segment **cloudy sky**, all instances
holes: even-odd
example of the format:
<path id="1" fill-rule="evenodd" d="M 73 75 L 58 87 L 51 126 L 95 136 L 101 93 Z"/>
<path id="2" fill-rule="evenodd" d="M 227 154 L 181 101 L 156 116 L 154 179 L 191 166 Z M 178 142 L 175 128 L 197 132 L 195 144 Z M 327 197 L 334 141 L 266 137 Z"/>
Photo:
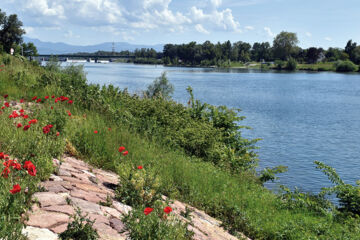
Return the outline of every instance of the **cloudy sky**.
<path id="1" fill-rule="evenodd" d="M 27 32 L 26 36 L 39 39 L 43 41 L 62 42 L 73 44 L 86 45 L 112 41 L 123 41 L 140 44 L 177 43 L 193 41 L 202 42 L 206 40 L 216 41 L 246 41 L 252 43 L 256 41 L 272 41 L 275 35 L 283 30 L 297 32 L 301 47 L 317 46 L 328 47 L 344 47 L 347 40 L 351 39 L 360 43 L 360 0 L 354 0 L 1 0 L 0 9 L 8 14 L 16 13 L 22 21 Z"/>

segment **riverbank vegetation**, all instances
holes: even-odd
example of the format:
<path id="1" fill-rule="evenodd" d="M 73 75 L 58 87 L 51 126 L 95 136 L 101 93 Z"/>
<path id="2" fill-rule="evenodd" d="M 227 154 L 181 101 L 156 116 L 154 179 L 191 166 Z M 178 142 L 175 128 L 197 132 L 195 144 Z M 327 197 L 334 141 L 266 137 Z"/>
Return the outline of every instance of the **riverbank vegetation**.
<path id="1" fill-rule="evenodd" d="M 188 203 L 223 221 L 223 226 L 236 236 L 239 231 L 254 239 L 358 239 L 360 232 L 358 200 L 358 187 L 346 184 L 339 180 L 333 170 L 319 163 L 318 167 L 324 171 L 334 183 L 334 187 L 320 195 L 315 195 L 291 191 L 285 187 L 282 194 L 276 195 L 262 186 L 263 182 L 273 178 L 278 169 L 264 171 L 260 177 L 255 172 L 257 157 L 254 149 L 256 141 L 243 138 L 238 123 L 243 117 L 238 117 L 238 112 L 224 107 L 216 107 L 197 101 L 189 87 L 189 104 L 185 106 L 163 98 L 156 93 L 153 98 L 133 95 L 112 86 L 102 87 L 95 85 L 88 85 L 81 66 L 72 66 L 62 69 L 55 62 L 42 67 L 21 57 L 4 54 L 0 56 L 0 63 L 3 67 L 0 73 L 0 94 L 5 97 L 2 102 L 22 101 L 33 104 L 23 105 L 30 118 L 37 119 L 37 124 L 32 124 L 28 132 L 18 128 L 9 117 L 13 110 L 5 106 L 0 117 L 0 150 L 22 163 L 26 160 L 32 161 L 38 170 L 38 174 L 31 178 L 1 177 L 0 208 L 2 213 L 0 237 L 8 236 L 9 231 L 18 238 L 22 225 L 21 214 L 28 206 L 31 193 L 37 190 L 36 185 L 40 179 L 46 179 L 52 171 L 51 157 L 60 157 L 64 150 L 81 158 L 96 166 L 116 171 L 122 179 L 130 180 L 118 190 L 118 200 L 133 204 L 136 210 L 127 220 L 129 229 L 135 221 L 133 217 L 142 212 L 146 201 L 160 194 Z M 325 199 L 326 193 L 335 193 L 342 203 L 337 207 Z M 20 184 L 22 191 L 14 195 L 9 192 L 15 182 Z M 146 172 L 146 176 L 131 174 L 140 165 Z M 51 95 L 68 97 L 72 102 L 58 100 L 55 104 L 56 97 L 52 100 Z M 124 146 L 128 152 L 125 158 L 119 153 L 119 146 Z M 43 126 L 54 125 L 49 134 L 44 133 Z M 146 185 L 139 184 L 149 177 Z"/>

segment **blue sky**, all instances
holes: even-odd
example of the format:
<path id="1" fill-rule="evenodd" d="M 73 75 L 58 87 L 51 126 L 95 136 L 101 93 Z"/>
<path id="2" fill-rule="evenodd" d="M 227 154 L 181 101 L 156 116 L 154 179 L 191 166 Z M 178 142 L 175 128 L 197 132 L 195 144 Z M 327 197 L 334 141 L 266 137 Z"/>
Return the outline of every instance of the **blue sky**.
<path id="1" fill-rule="evenodd" d="M 349 38 L 360 43 L 360 0 L 355 0 L 1 0 L 0 8 L 8 14 L 16 13 L 22 21 L 27 32 L 26 36 L 44 41 L 59 42 L 81 45 L 86 45 L 112 41 L 124 41 L 136 44 L 180 43 L 192 41 L 203 42 L 208 39 L 213 42 L 229 40 L 233 42 L 237 41 L 256 42 L 268 41 L 272 42 L 274 36 L 283 30 L 287 31 L 296 32 L 300 41 L 300 46 L 306 48 L 311 46 L 324 47 L 344 47 Z"/>

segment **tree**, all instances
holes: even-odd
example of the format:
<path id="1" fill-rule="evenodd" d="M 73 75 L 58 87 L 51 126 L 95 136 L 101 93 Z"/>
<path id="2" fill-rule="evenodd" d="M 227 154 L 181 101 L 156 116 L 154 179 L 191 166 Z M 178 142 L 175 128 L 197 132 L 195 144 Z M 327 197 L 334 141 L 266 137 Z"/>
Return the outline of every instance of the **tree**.
<path id="1" fill-rule="evenodd" d="M 24 43 L 21 45 L 23 49 L 22 48 L 23 54 L 23 55 L 28 57 L 29 56 L 37 56 L 38 54 L 36 46 L 31 42 L 27 43 Z"/>
<path id="2" fill-rule="evenodd" d="M 280 59 L 285 60 L 290 57 L 292 52 L 294 51 L 297 46 L 299 42 L 296 33 L 294 33 L 282 31 L 282 32 L 278 34 L 275 38 L 273 42 L 274 56 L 276 58 Z"/>
<path id="3" fill-rule="evenodd" d="M 174 86 L 170 83 L 166 75 L 166 72 L 163 72 L 160 77 L 156 78 L 153 83 L 148 86 L 148 88 L 145 92 L 145 96 L 149 97 L 150 98 L 160 97 L 165 99 L 167 100 L 171 99 L 171 94 L 172 94 L 174 90 Z"/>
<path id="4" fill-rule="evenodd" d="M 253 60 L 259 62 L 262 60 L 269 61 L 271 58 L 271 47 L 269 42 L 265 42 L 261 43 L 255 42 L 252 47 L 251 54 L 252 61 Z"/>
<path id="5" fill-rule="evenodd" d="M 5 12 L 1 12 L 1 9 L 0 11 L 0 43 L 3 47 L 6 52 L 9 52 L 13 45 L 22 43 L 22 35 L 26 33 L 25 32 L 21 27 L 23 26 L 22 22 L 18 19 L 16 14 L 13 14 L 7 17 Z"/>
<path id="6" fill-rule="evenodd" d="M 319 59 L 321 56 L 323 52 L 323 49 L 322 48 L 318 48 L 312 47 L 308 49 L 307 48 L 306 59 L 308 63 L 316 63 Z"/>

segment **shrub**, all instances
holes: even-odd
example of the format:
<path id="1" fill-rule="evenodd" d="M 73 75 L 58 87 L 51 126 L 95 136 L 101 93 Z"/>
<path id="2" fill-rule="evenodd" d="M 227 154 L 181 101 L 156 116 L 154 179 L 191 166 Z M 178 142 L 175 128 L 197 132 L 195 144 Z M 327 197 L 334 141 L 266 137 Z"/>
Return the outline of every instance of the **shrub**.
<path id="1" fill-rule="evenodd" d="M 164 212 L 164 206 L 160 201 L 154 207 L 150 209 L 145 206 L 139 206 L 138 208 L 134 208 L 131 212 L 124 216 L 122 220 L 126 227 L 126 229 L 129 233 L 129 238 L 135 240 L 161 240 L 165 239 L 188 240 L 192 239 L 193 233 L 187 229 L 189 223 L 183 223 L 178 219 L 171 213 L 168 214 Z"/>
<path id="2" fill-rule="evenodd" d="M 342 61 L 340 60 L 335 63 L 335 67 L 337 72 L 351 72 L 355 71 L 357 67 L 354 63 L 349 60 Z"/>
<path id="3" fill-rule="evenodd" d="M 280 70 L 283 68 L 284 63 L 285 62 L 281 60 L 277 60 L 274 62 L 275 68 L 275 69 Z"/>
<path id="4" fill-rule="evenodd" d="M 285 69 L 288 70 L 292 71 L 296 70 L 297 64 L 296 60 L 293 58 L 289 58 L 289 59 L 286 63 Z"/>
<path id="5" fill-rule="evenodd" d="M 97 240 L 99 237 L 98 233 L 93 229 L 93 225 L 95 221 L 91 221 L 87 216 L 88 215 L 82 215 L 81 212 L 80 208 L 76 208 L 76 212 L 73 216 L 72 214 L 73 221 L 70 223 L 68 223 L 67 229 L 63 232 L 59 234 L 59 238 L 62 240 L 70 240 L 74 239 L 79 240 Z"/>
<path id="6" fill-rule="evenodd" d="M 162 98 L 169 100 L 171 98 L 171 94 L 172 94 L 174 90 L 174 86 L 170 83 L 166 75 L 166 72 L 163 72 L 160 77 L 156 78 L 153 83 L 148 86 L 147 89 L 144 94 L 146 97 L 153 98 L 159 97 Z"/>

